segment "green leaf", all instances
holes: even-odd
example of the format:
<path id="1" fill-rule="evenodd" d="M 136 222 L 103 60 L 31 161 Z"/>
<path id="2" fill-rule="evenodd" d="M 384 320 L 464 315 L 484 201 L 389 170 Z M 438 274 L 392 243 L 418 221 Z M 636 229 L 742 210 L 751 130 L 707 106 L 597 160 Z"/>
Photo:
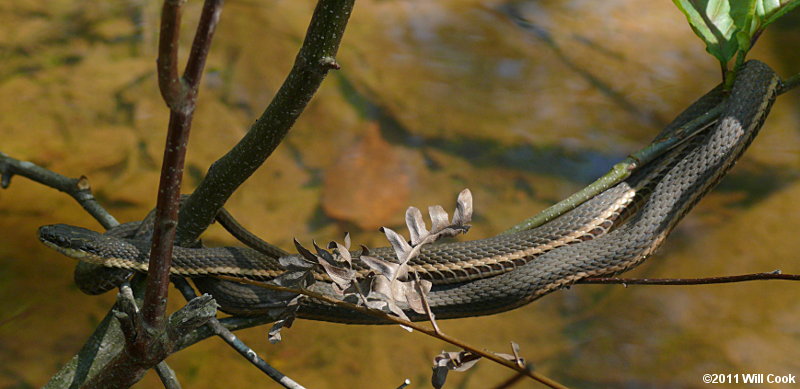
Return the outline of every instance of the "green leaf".
<path id="1" fill-rule="evenodd" d="M 760 0 L 757 13 L 762 21 L 761 30 L 782 16 L 800 5 L 800 0 Z"/>
<path id="2" fill-rule="evenodd" d="M 750 40 L 758 29 L 761 19 L 755 16 L 758 8 L 763 8 L 763 1 L 757 0 L 749 0 L 747 1 L 733 1 L 731 7 L 730 14 L 733 20 L 737 30 L 737 35 L 742 35 L 736 37 L 740 42 L 740 48 L 746 51 L 750 46 Z M 744 46 L 741 46 L 742 40 L 745 36 L 748 43 Z"/>
<path id="3" fill-rule="evenodd" d="M 713 55 L 724 65 L 734 56 L 739 48 L 739 41 L 735 35 L 739 30 L 732 16 L 731 7 L 728 0 L 673 0 L 674 4 L 683 12 L 693 30 L 706 44 L 706 50 Z M 746 3 L 749 7 L 754 0 L 734 1 L 737 12 L 742 13 L 739 4 Z"/>
<path id="4" fill-rule="evenodd" d="M 767 26 L 787 13 L 800 5 L 800 0 L 673 0 L 673 2 L 686 17 L 693 31 L 705 42 L 707 51 L 718 59 L 724 68 L 727 68 L 727 63 L 738 53 L 737 63 L 742 62 L 754 41 Z"/>

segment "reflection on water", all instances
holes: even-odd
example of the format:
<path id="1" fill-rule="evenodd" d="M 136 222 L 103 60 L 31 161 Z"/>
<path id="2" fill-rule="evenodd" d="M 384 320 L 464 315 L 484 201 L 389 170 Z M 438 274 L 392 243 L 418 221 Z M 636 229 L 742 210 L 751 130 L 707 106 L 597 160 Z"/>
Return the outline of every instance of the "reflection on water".
<path id="1" fill-rule="evenodd" d="M 672 5 L 665 1 L 642 8 L 637 1 L 476 1 L 359 1 L 338 58 L 344 69 L 329 77 L 284 144 L 227 205 L 247 227 L 287 249 L 292 239 L 326 241 L 350 231 L 356 244 L 383 245 L 374 225 L 399 226 L 405 205 L 449 204 L 458 191 L 468 186 L 475 195 L 476 221 L 468 239 L 492 235 L 581 187 L 630 152 L 646 144 L 657 131 L 656 123 L 669 118 L 716 83 L 717 69 Z M 153 204 L 167 115 L 156 88 L 153 63 L 158 3 L 134 1 L 90 6 L 71 0 L 32 4 L 8 3 L 0 33 L 1 150 L 66 174 L 89 176 L 97 194 L 123 222 L 141 218 Z M 637 386 L 698 387 L 702 373 L 799 373 L 798 288 L 793 283 L 755 283 L 718 286 L 653 287 L 580 286 L 552 295 L 528 307 L 492 317 L 443 322 L 444 331 L 479 346 L 505 353 L 512 339 L 540 372 L 579 387 Z M 653 277 L 695 277 L 765 271 L 800 272 L 794 257 L 797 251 L 800 147 L 794 92 L 780 99 L 761 135 L 731 176 L 682 223 L 662 251 L 630 275 Z M 34 230 L 41 224 L 60 222 L 100 228 L 63 195 L 16 178 L 10 190 L 0 192 L 0 334 L 0 387 L 39 387 L 74 352 L 110 306 L 111 296 L 85 297 L 71 284 L 71 263 L 37 244 Z M 311 3 L 228 1 L 210 59 L 187 158 L 188 192 L 209 165 L 240 138 L 283 80 L 306 29 Z M 422 387 L 429 378 L 431 358 L 447 345 L 391 327 L 355 327 L 302 321 L 284 333 L 284 343 L 269 346 L 262 328 L 242 332 L 243 337 L 278 368 L 309 387 L 395 387 L 407 377 Z M 219 342 L 210 340 L 169 358 L 186 388 L 272 386 Z M 797 70 L 798 24 L 784 23 L 763 37 L 754 55 L 786 74 Z M 489 387 L 509 374 L 485 362 L 469 373 L 450 375 L 452 387 Z M 182 41 L 187 48 L 201 2 L 189 2 Z M 230 244 L 230 238 L 212 229 L 205 241 Z M 158 385 L 149 376 L 140 387 Z"/>

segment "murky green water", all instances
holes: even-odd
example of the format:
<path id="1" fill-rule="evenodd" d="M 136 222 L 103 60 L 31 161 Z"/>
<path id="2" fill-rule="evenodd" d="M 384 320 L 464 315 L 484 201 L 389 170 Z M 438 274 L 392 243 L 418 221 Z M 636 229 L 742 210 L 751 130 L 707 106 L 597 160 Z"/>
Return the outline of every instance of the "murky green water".
<path id="1" fill-rule="evenodd" d="M 487 1 L 359 1 L 337 59 L 343 69 L 331 75 L 274 157 L 232 199 L 228 207 L 248 228 L 288 249 L 292 239 L 326 241 L 350 231 L 356 244 L 383 245 L 377 225 L 400 227 L 405 206 L 441 204 L 450 209 L 458 191 L 468 186 L 475 195 L 476 218 L 468 239 L 492 235 L 580 188 L 627 154 L 647 143 L 660 125 L 716 83 L 719 70 L 670 3 L 563 1 L 514 2 L 525 23 L 516 23 L 505 2 Z M 155 82 L 154 63 L 158 5 L 140 1 L 93 4 L 64 0 L 0 4 L 0 150 L 71 176 L 88 175 L 98 197 L 123 221 L 138 220 L 153 205 L 167 116 Z M 444 332 L 489 349 L 508 353 L 508 341 L 520 343 L 524 355 L 542 373 L 577 387 L 700 387 L 702 373 L 753 373 L 800 374 L 800 286 L 789 282 L 756 282 L 713 286 L 659 287 L 579 286 L 549 296 L 523 309 L 491 317 L 442 322 Z M 679 227 L 658 254 L 628 275 L 652 277 L 697 277 L 768 271 L 798 273 L 800 144 L 797 92 L 781 97 L 758 139 L 727 179 Z M 17 177 L 0 199 L 0 387 L 39 387 L 76 351 L 111 304 L 112 296 L 86 297 L 71 284 L 71 262 L 38 244 L 34 233 L 39 225 L 60 222 L 99 228 L 70 198 Z M 290 68 L 313 8 L 311 2 L 230 1 L 226 4 L 209 62 L 190 143 L 185 191 L 190 191 L 207 166 L 238 140 L 268 102 Z M 264 328 L 246 330 L 240 335 L 276 367 L 310 388 L 395 387 L 406 378 L 426 388 L 431 357 L 450 346 L 394 327 L 359 327 L 300 321 L 284 333 L 282 344 L 268 345 Z M 210 340 L 169 358 L 186 388 L 275 386 L 219 341 Z M 800 71 L 798 18 L 770 29 L 753 54 L 786 76 Z M 451 374 L 451 387 L 488 388 L 509 375 L 486 361 L 467 374 Z M 183 46 L 187 46 L 201 2 L 188 3 Z M 232 242 L 221 230 L 212 230 L 205 240 L 216 243 Z M 155 387 L 157 379 L 150 375 L 138 387 Z"/>

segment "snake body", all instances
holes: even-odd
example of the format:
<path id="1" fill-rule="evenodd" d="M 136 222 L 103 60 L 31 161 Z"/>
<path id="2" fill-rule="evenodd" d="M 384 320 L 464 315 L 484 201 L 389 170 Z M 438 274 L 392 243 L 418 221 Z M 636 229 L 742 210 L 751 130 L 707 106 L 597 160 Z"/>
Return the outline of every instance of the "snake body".
<path id="1" fill-rule="evenodd" d="M 552 221 L 531 230 L 472 241 L 435 244 L 424 247 L 419 257 L 410 262 L 411 269 L 435 284 L 426 298 L 437 318 L 453 318 L 491 314 L 515 308 L 586 277 L 616 274 L 636 266 L 655 251 L 678 222 L 721 178 L 741 155 L 756 135 L 768 113 L 779 86 L 779 79 L 767 65 L 751 60 L 743 66 L 727 100 L 720 88 L 711 91 L 678 116 L 661 134 L 668 133 L 719 104 L 726 104 L 723 113 L 713 126 L 633 173 L 629 178 Z M 243 315 L 258 315 L 279 307 L 266 289 L 212 279 L 205 276 L 228 275 L 268 281 L 284 272 L 276 258 L 243 247 L 195 248 L 175 247 L 172 271 L 175 275 L 198 277 L 194 282 L 201 290 L 211 293 L 225 312 Z M 146 272 L 150 243 L 147 239 L 121 238 L 119 233 L 103 234 L 73 226 L 51 225 L 40 227 L 40 239 L 47 245 L 73 258 L 103 266 Z M 347 323 L 375 323 L 378 319 L 311 299 L 303 302 L 297 315 L 304 318 Z M 327 277 L 320 272 L 312 290 L 331 295 Z M 393 248 L 372 249 L 370 255 L 396 262 Z M 353 267 L 362 275 L 369 271 L 358 259 L 359 253 L 354 253 Z M 411 320 L 426 320 L 425 316 L 406 310 Z"/>

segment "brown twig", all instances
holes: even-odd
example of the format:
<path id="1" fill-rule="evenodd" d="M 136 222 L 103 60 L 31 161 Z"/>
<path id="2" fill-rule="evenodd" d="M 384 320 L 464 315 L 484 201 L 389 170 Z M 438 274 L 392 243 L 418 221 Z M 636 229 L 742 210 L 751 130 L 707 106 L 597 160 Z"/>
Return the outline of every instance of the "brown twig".
<path id="1" fill-rule="evenodd" d="M 295 294 L 300 294 L 367 315 L 375 317 L 411 328 L 429 336 L 436 338 L 461 348 L 472 353 L 493 361 L 533 379 L 552 388 L 567 388 L 556 381 L 542 375 L 518 366 L 515 362 L 504 359 L 490 352 L 487 352 L 465 343 L 460 340 L 419 324 L 388 314 L 380 310 L 372 309 L 343 301 L 310 290 L 289 288 L 267 283 L 227 276 L 216 276 L 218 278 L 230 281 L 243 283 L 258 286 L 266 289 Z"/>
<path id="2" fill-rule="evenodd" d="M 156 329 L 162 329 L 165 311 L 173 244 L 178 216 L 180 189 L 187 145 L 200 79 L 221 10 L 222 0 L 206 0 L 202 12 L 184 76 L 176 82 L 177 66 L 177 47 L 182 0 L 167 0 L 164 4 L 161 26 L 162 35 L 159 42 L 158 70 L 160 87 L 166 103 L 170 108 L 170 119 L 160 179 L 155 221 L 148 272 L 148 281 L 142 311 L 145 323 Z M 180 94 L 174 91 L 180 86 Z"/>
<path id="3" fill-rule="evenodd" d="M 179 34 L 180 30 L 180 23 L 182 12 L 182 6 L 185 0 L 165 0 L 162 9 L 161 21 L 159 37 L 159 53 L 157 59 L 157 71 L 159 87 L 163 99 L 169 105 L 179 100 L 182 92 L 181 80 L 177 72 Z"/>
<path id="4" fill-rule="evenodd" d="M 154 227 L 145 293 L 141 311 L 140 326 L 135 326 L 135 337 L 130 331 L 126 335 L 126 352 L 121 352 L 86 384 L 90 387 L 129 387 L 140 379 L 145 371 L 161 361 L 174 351 L 174 342 L 166 341 L 177 339 L 176 334 L 165 339 L 165 317 L 170 268 L 178 213 L 181 182 L 189 133 L 201 74 L 221 10 L 222 0 L 206 0 L 203 9 L 187 67 L 187 73 L 181 78 L 177 77 L 177 52 L 182 0 L 166 0 L 163 9 L 159 47 L 158 65 L 159 85 L 166 103 L 170 110 L 170 117 L 160 179 Z"/>
<path id="5" fill-rule="evenodd" d="M 436 321 L 434 313 L 433 313 L 429 303 L 427 300 L 426 293 L 422 289 L 421 285 L 419 281 L 415 282 L 416 288 L 421 300 L 423 307 L 428 318 L 434 330 L 438 334 L 442 333 Z"/>
<path id="6" fill-rule="evenodd" d="M 740 275 L 699 278 L 629 278 L 605 277 L 590 277 L 577 282 L 581 284 L 613 284 L 634 285 L 700 285 L 730 283 L 739 282 L 763 280 L 779 280 L 800 281 L 800 274 L 782 274 L 778 271 L 774 272 L 744 274 Z"/>

